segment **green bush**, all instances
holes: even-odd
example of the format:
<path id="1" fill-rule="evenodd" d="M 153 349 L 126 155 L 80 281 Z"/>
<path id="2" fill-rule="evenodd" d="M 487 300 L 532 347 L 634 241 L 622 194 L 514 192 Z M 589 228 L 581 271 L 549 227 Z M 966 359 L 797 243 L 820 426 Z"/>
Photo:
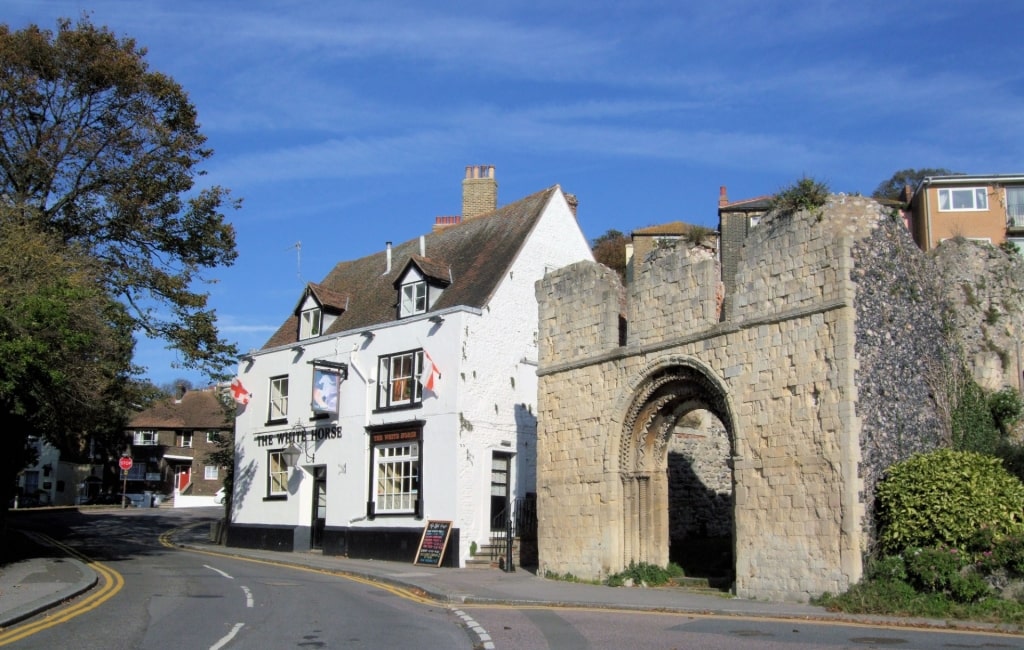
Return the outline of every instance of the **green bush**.
<path id="1" fill-rule="evenodd" d="M 891 466 L 877 488 L 876 501 L 878 506 L 879 542 L 883 554 L 896 555 L 914 547 L 927 548 L 944 546 L 965 550 L 977 531 L 987 526 L 997 538 L 1024 531 L 1024 484 L 1005 470 L 999 459 L 972 452 L 940 450 L 924 454 L 918 454 L 903 462 Z"/>
<path id="2" fill-rule="evenodd" d="M 990 394 L 987 399 L 987 405 L 995 424 L 999 429 L 1003 436 L 1007 436 L 1015 423 L 1019 421 L 1024 410 L 1024 400 L 1016 389 L 1009 387 L 1005 387 L 1000 390 Z"/>
<path id="3" fill-rule="evenodd" d="M 954 449 L 989 454 L 995 453 L 1001 440 L 1001 435 L 994 419 L 983 389 L 970 377 L 964 377 L 951 416 L 952 441 Z"/>
<path id="4" fill-rule="evenodd" d="M 770 202 L 770 209 L 785 213 L 790 213 L 805 210 L 813 212 L 823 207 L 829 199 L 830 191 L 827 184 L 805 176 L 793 184 L 784 188 L 777 192 Z"/>
<path id="5" fill-rule="evenodd" d="M 942 593 L 947 592 L 966 563 L 964 553 L 960 552 L 955 548 L 934 547 L 926 548 L 909 549 L 906 553 L 905 563 L 908 581 L 917 590 L 923 592 Z"/>
<path id="6" fill-rule="evenodd" d="M 666 568 L 643 562 L 639 563 L 631 562 L 625 570 L 609 577 L 605 583 L 609 586 L 622 586 L 628 580 L 632 580 L 634 584 L 640 584 L 650 586 L 664 585 L 674 577 L 682 576 L 683 570 L 677 565 L 671 564 Z"/>

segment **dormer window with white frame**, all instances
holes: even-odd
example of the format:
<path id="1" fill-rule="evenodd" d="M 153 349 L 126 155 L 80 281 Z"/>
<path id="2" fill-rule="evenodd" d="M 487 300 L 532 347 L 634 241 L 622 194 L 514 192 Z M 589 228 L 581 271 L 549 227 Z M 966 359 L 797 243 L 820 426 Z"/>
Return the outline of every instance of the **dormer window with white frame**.
<path id="1" fill-rule="evenodd" d="M 300 329 L 299 338 L 302 339 L 314 338 L 320 336 L 322 332 L 322 311 L 318 305 L 311 308 L 303 310 L 300 315 Z"/>
<path id="2" fill-rule="evenodd" d="M 421 279 L 414 279 L 414 281 L 401 285 L 400 308 L 400 318 L 402 318 L 424 313 L 427 311 L 428 303 L 428 292 L 427 283 Z"/>

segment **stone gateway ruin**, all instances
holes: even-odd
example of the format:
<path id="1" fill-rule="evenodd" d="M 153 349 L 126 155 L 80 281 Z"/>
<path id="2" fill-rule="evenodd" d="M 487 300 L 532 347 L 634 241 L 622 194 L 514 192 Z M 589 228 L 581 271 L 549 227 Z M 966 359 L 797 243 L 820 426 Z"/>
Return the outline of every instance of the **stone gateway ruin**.
<path id="1" fill-rule="evenodd" d="M 598 580 L 636 563 L 679 563 L 688 573 L 726 579 L 736 595 L 748 598 L 804 601 L 823 592 L 841 593 L 860 578 L 872 538 L 873 487 L 889 464 L 940 445 L 946 437 L 939 386 L 951 358 L 948 328 L 943 328 L 941 288 L 898 217 L 870 198 L 833 195 L 821 210 L 768 214 L 730 249 L 725 240 L 736 228 L 722 222 L 723 251 L 735 251 L 736 259 L 719 261 L 702 247 L 664 245 L 636 263 L 627 287 L 612 270 L 587 261 L 551 273 L 539 282 L 538 545 L 541 572 Z M 735 276 L 723 278 L 721 268 L 736 268 Z"/>

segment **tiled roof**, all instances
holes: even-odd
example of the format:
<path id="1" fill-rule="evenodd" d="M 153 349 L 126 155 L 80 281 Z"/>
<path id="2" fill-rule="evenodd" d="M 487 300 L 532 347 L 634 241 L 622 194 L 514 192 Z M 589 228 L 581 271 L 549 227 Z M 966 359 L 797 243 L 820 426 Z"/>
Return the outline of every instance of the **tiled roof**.
<path id="1" fill-rule="evenodd" d="M 350 299 L 349 294 L 333 291 L 316 283 L 310 282 L 308 285 L 311 291 L 324 310 L 329 312 L 338 313 L 344 310 Z"/>
<path id="2" fill-rule="evenodd" d="M 683 235 L 687 234 L 692 226 L 680 221 L 675 221 L 667 223 L 651 226 L 632 231 L 632 236 L 659 235 Z"/>
<path id="3" fill-rule="evenodd" d="M 131 418 L 128 426 L 132 429 L 219 429 L 230 428 L 231 424 L 214 390 L 195 390 L 186 392 L 180 401 L 170 398 L 158 402 Z"/>
<path id="4" fill-rule="evenodd" d="M 348 307 L 324 334 L 329 334 L 377 325 L 397 319 L 395 281 L 413 256 L 431 268 L 420 268 L 429 274 L 440 273 L 443 263 L 443 279 L 451 278 L 451 283 L 433 306 L 433 311 L 455 306 L 483 308 L 516 257 L 552 196 L 560 189 L 553 186 L 486 214 L 425 235 L 425 257 L 419 257 L 419 237 L 393 247 L 391 268 L 387 273 L 387 252 L 383 251 L 359 259 L 339 262 L 318 286 L 350 297 Z M 297 315 L 292 314 L 270 338 L 263 348 L 278 347 L 296 342 L 298 335 Z"/>
<path id="5" fill-rule="evenodd" d="M 739 211 L 762 210 L 768 210 L 774 195 L 763 195 L 757 197 L 735 201 L 719 207 L 719 211 Z"/>
<path id="6" fill-rule="evenodd" d="M 450 280 L 450 266 L 445 262 L 439 260 L 428 258 L 415 254 L 410 257 L 410 262 L 415 264 L 425 276 L 443 285 L 449 284 Z"/>

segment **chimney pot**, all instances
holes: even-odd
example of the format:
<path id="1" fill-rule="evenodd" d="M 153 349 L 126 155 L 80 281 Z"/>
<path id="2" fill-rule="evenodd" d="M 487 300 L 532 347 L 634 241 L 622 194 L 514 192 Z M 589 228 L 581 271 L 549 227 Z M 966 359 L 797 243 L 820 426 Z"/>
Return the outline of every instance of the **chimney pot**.
<path id="1" fill-rule="evenodd" d="M 386 244 L 386 267 L 385 274 L 389 274 L 391 270 L 392 260 L 392 242 L 388 241 Z"/>

